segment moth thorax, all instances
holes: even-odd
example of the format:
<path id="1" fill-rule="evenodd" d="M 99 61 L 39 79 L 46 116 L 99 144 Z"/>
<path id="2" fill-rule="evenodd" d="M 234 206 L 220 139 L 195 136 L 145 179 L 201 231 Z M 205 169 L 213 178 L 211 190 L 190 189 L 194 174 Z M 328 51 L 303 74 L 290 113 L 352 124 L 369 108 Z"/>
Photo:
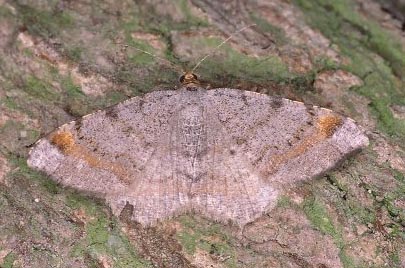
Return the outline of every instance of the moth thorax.
<path id="1" fill-rule="evenodd" d="M 207 142 L 206 127 L 204 117 L 203 108 L 198 106 L 190 106 L 182 111 L 179 124 L 180 128 L 180 137 L 182 150 L 185 155 L 192 158 L 195 158 L 201 155 L 206 149 Z"/>
<path id="2" fill-rule="evenodd" d="M 181 76 L 179 80 L 180 82 L 183 86 L 198 85 L 200 84 L 198 78 L 194 73 L 190 72 L 187 72 Z"/>

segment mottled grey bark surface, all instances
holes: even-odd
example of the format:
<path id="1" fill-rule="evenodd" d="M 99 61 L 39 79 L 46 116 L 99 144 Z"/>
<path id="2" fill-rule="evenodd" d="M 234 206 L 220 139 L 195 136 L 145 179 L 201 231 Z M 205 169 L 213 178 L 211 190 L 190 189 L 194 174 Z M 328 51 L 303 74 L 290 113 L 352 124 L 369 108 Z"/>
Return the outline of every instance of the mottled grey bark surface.
<path id="1" fill-rule="evenodd" d="M 382 8 L 378 1 L 354 0 L 266 1 L 120 1 L 0 1 L 0 267 L 405 267 L 404 231 L 405 219 L 405 146 L 405 63 L 403 21 L 392 10 L 392 2 Z M 229 224 L 220 224 L 196 215 L 184 215 L 163 222 L 152 228 L 145 228 L 131 221 L 131 208 L 126 206 L 119 219 L 113 215 L 105 203 L 93 197 L 86 197 L 69 188 L 64 188 L 54 183 L 44 174 L 28 168 L 26 162 L 30 146 L 38 139 L 63 124 L 84 115 L 156 89 L 173 88 L 180 74 L 177 69 L 188 69 L 229 35 L 243 26 L 254 23 L 258 25 L 238 34 L 227 44 L 202 64 L 197 73 L 205 86 L 235 88 L 288 98 L 331 109 L 354 119 L 365 129 L 371 145 L 324 176 L 292 187 L 278 198 L 275 208 L 241 230 Z M 157 59 L 120 44 L 132 45 L 172 61 L 176 68 Z"/>

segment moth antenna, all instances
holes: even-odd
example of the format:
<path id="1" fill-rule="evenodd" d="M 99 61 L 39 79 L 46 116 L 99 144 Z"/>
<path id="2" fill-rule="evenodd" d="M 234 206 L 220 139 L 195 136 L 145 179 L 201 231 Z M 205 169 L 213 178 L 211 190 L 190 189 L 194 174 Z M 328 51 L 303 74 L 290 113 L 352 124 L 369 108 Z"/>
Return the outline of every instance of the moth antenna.
<path id="1" fill-rule="evenodd" d="M 210 56 L 211 56 L 217 51 L 232 38 L 238 33 L 239 33 L 251 27 L 256 26 L 256 24 L 253 24 L 246 26 L 238 30 L 233 33 L 227 38 L 223 41 L 216 47 L 215 47 L 211 53 L 209 53 L 206 55 L 200 60 L 199 61 L 191 71 L 191 73 L 195 73 L 194 72 L 200 65 L 206 59 Z"/>
<path id="2" fill-rule="evenodd" d="M 141 52 L 159 60 L 160 61 L 161 61 L 172 67 L 177 71 L 181 73 L 185 73 L 185 71 L 177 66 L 177 65 L 170 61 L 157 55 L 147 51 L 141 49 L 135 46 L 130 45 L 126 44 L 125 45 L 121 44 L 122 46 L 126 47 L 130 47 Z"/>

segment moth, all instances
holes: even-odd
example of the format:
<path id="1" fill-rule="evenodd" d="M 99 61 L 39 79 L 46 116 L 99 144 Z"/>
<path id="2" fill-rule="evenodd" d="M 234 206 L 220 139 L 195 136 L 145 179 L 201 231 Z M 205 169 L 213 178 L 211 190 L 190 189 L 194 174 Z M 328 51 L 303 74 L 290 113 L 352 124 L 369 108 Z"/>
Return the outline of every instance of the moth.
<path id="1" fill-rule="evenodd" d="M 201 86 L 197 77 L 193 72 L 187 72 L 180 78 L 181 86 L 178 90 L 154 91 L 145 95 L 129 99 L 107 109 L 98 111 L 61 126 L 37 142 L 29 154 L 28 165 L 47 174 L 53 180 L 61 184 L 105 199 L 116 216 L 127 206 L 131 206 L 133 220 L 147 226 L 186 212 L 195 212 L 213 220 L 226 223 L 230 221 L 242 226 L 254 220 L 275 206 L 278 197 L 283 190 L 300 181 L 311 179 L 327 172 L 348 156 L 368 145 L 368 139 L 354 121 L 330 110 L 278 97 L 230 88 L 206 89 Z"/>

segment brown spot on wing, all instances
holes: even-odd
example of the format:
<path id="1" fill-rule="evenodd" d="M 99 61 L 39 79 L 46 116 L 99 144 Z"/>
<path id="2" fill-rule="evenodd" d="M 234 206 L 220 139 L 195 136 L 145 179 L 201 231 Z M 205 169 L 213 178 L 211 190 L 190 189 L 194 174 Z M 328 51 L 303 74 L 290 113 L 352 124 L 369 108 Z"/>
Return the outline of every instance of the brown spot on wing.
<path id="1" fill-rule="evenodd" d="M 272 108 L 277 109 L 278 109 L 283 106 L 283 99 L 281 97 L 275 96 L 271 101 L 270 105 L 271 105 Z"/>
<path id="2" fill-rule="evenodd" d="M 111 107 L 107 108 L 105 113 L 107 117 L 109 117 L 114 120 L 118 119 L 119 115 L 119 111 L 118 111 L 116 106 Z"/>
<path id="3" fill-rule="evenodd" d="M 79 132 L 82 126 L 82 120 L 83 122 L 82 118 L 79 118 L 79 119 L 75 121 L 75 127 L 76 131 L 78 131 Z"/>

